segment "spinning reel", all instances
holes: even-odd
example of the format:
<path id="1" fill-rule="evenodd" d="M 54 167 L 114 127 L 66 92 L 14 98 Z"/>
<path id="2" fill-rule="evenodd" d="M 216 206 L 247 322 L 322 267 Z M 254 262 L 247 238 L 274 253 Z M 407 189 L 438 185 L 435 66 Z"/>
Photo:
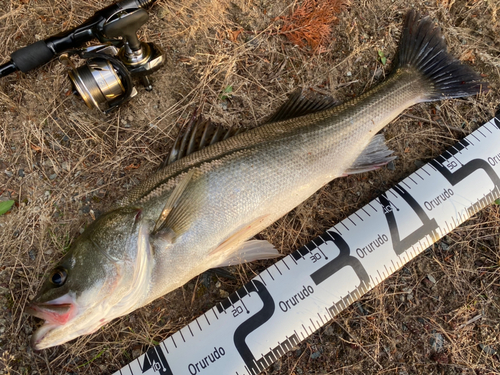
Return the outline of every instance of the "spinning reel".
<path id="1" fill-rule="evenodd" d="M 0 78 L 17 70 L 25 72 L 41 65 L 51 60 L 53 56 L 59 55 L 59 60 L 71 69 L 68 74 L 75 90 L 82 98 L 89 108 L 95 107 L 105 113 L 137 95 L 137 91 L 132 82 L 132 77 L 138 77 L 148 91 L 153 90 L 148 76 L 158 70 L 164 63 L 165 59 L 162 50 L 152 43 L 141 42 L 137 36 L 137 30 L 149 20 L 148 12 L 141 8 L 154 2 L 154 0 L 125 0 L 114 4 L 97 12 L 88 20 L 76 28 L 25 47 L 13 53 L 10 62 L 0 66 Z M 74 48 L 96 37 L 102 44 L 84 48 Z M 77 67 L 74 61 L 76 57 L 85 60 L 84 64 Z"/>
<path id="2" fill-rule="evenodd" d="M 103 25 L 102 35 L 107 38 L 107 43 L 65 53 L 60 56 L 59 60 L 70 67 L 69 77 L 74 87 L 89 108 L 95 107 L 105 112 L 119 105 L 135 96 L 137 92 L 132 83 L 132 77 L 140 77 L 142 83 L 148 91 L 152 90 L 152 86 L 149 80 L 148 76 L 160 68 L 164 62 L 164 54 L 156 45 L 139 41 L 136 32 L 150 17 L 144 9 L 137 9 L 131 12 L 115 15 Z M 86 61 L 84 65 L 76 68 L 70 57 L 75 54 Z"/>

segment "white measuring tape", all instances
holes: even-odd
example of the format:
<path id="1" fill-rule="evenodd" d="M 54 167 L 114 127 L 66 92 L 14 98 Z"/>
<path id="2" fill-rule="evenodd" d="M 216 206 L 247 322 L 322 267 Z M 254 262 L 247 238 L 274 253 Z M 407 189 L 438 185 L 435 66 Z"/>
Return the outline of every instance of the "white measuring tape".
<path id="1" fill-rule="evenodd" d="M 217 305 L 116 373 L 120 375 L 158 374 L 163 375 L 251 375 L 258 374 L 360 297 L 474 214 L 500 197 L 500 119 L 494 118 L 487 123 L 392 188 L 303 247 L 279 261 Z"/>

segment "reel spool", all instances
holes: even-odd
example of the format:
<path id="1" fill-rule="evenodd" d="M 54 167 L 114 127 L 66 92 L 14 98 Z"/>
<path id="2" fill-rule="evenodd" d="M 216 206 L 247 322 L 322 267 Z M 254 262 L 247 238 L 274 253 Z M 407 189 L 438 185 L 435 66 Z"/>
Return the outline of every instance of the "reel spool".
<path id="1" fill-rule="evenodd" d="M 122 64 L 117 60 L 112 62 L 112 60 L 100 57 L 96 57 L 89 60 L 83 65 L 77 68 L 72 69 L 68 74 L 74 88 L 89 108 L 95 107 L 103 112 L 106 112 L 135 96 L 137 92 L 134 87 L 130 87 L 132 84 L 130 74 Z"/>

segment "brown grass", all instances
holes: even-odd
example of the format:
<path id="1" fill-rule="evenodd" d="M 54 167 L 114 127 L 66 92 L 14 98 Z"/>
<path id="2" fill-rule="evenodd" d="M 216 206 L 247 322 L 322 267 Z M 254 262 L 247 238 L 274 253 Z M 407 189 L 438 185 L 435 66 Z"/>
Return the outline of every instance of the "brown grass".
<path id="1" fill-rule="evenodd" d="M 280 34 L 285 36 L 292 43 L 300 47 L 309 47 L 313 53 L 321 53 L 326 51 L 326 47 L 331 42 L 332 36 L 332 24 L 338 20 L 338 15 L 343 8 L 347 5 L 344 1 L 338 0 L 304 0 L 301 5 L 296 6 L 290 15 L 282 17 L 283 23 Z"/>
<path id="2" fill-rule="evenodd" d="M 160 44 L 169 58 L 165 67 L 153 76 L 154 91 L 147 92 L 139 86 L 139 96 L 107 117 L 89 110 L 70 93 L 63 65 L 53 62 L 28 74 L 15 74 L 0 80 L 0 199 L 14 199 L 19 203 L 9 214 L 0 216 L 0 374 L 110 374 L 152 345 L 173 333 L 264 269 L 265 262 L 231 268 L 234 278 L 217 277 L 207 284 L 201 277 L 128 316 L 113 321 L 94 334 L 55 348 L 33 353 L 27 342 L 39 322 L 22 313 L 38 289 L 44 272 L 58 260 L 82 228 L 156 168 L 166 156 L 178 130 L 195 108 L 202 108 L 203 114 L 224 125 L 255 126 L 283 102 L 287 93 L 300 86 L 331 94 L 341 101 L 360 94 L 383 79 L 389 70 L 400 32 L 403 13 L 412 5 L 430 16 L 443 28 L 451 52 L 476 68 L 493 86 L 489 95 L 415 106 L 385 129 L 385 135 L 398 157 L 395 171 L 385 169 L 334 181 L 261 234 L 286 255 L 356 210 L 418 168 L 417 164 L 437 155 L 491 118 L 500 101 L 500 79 L 498 3 L 491 1 L 407 1 L 397 0 L 354 1 L 340 14 L 322 54 L 311 55 L 278 34 L 278 20 L 306 3 L 292 1 L 216 0 L 158 1 L 151 11 L 151 21 L 140 30 L 141 38 Z M 499 207 L 492 204 L 361 299 L 269 369 L 267 374 L 494 374 L 500 372 L 499 355 L 487 354 L 481 346 L 487 345 L 499 351 L 500 302 Z M 16 49 L 83 21 L 110 1 L 63 2 L 39 1 L 5 2 L 0 8 L 0 56 L 7 56 Z M 439 332 L 445 340 L 441 351 L 433 350 L 431 341 Z M 377 60 L 379 49 L 389 58 L 386 67 Z M 223 100 L 220 95 L 228 85 L 234 88 L 229 98 Z M 319 350 L 318 359 L 310 356 Z M 430 274 L 437 283 L 428 282 Z"/>

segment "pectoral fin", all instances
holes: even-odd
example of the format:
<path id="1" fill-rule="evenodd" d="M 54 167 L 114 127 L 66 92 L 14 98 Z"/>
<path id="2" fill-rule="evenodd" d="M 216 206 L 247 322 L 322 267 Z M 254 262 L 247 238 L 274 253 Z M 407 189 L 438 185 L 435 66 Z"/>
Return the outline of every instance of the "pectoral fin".
<path id="1" fill-rule="evenodd" d="M 181 203 L 182 196 L 193 176 L 195 169 L 190 169 L 181 179 L 170 195 L 160 215 L 155 224 L 155 226 L 152 232 L 154 234 L 166 228 L 168 233 L 172 231 L 177 234 L 183 229 L 186 228 L 189 215 L 183 214 L 184 210 Z"/>

